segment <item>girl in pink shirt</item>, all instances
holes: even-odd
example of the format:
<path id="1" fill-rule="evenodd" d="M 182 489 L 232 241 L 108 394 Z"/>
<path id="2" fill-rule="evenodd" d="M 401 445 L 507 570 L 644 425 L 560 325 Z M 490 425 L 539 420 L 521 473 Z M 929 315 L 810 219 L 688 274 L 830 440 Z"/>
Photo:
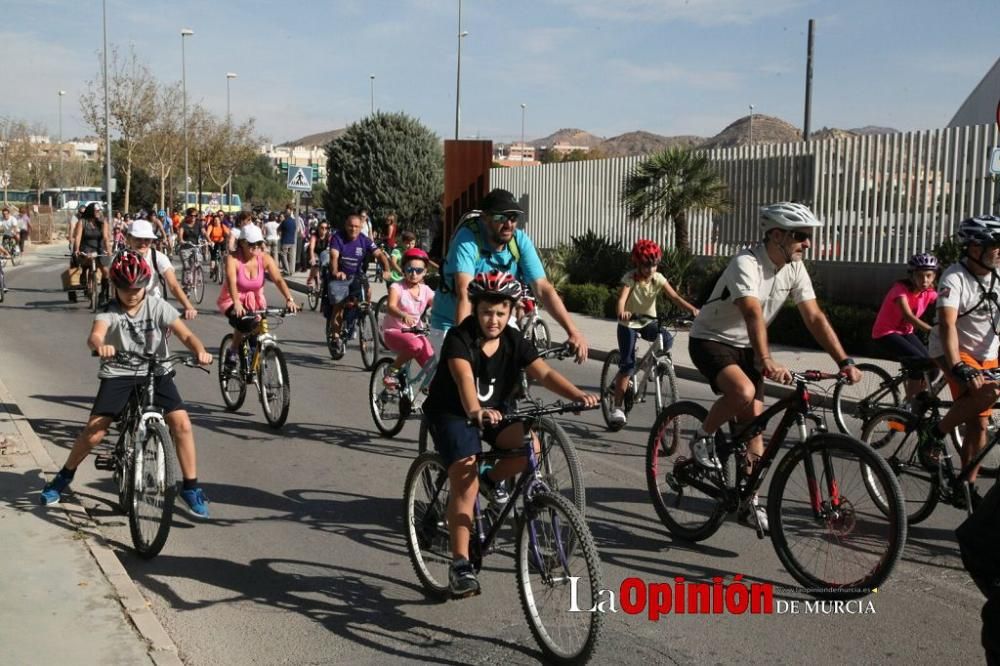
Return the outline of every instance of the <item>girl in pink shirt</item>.
<path id="1" fill-rule="evenodd" d="M 916 334 L 916 328 L 927 333 L 932 327 L 919 318 L 938 299 L 934 286 L 939 265 L 936 256 L 929 254 L 916 254 L 908 261 L 909 278 L 895 282 L 884 299 L 873 326 L 872 336 L 891 358 L 905 364 L 912 361 L 927 361 L 929 356 L 926 346 Z M 908 369 L 908 379 L 906 383 L 906 398 L 910 399 L 925 388 L 924 373 L 919 367 Z"/>
<path id="2" fill-rule="evenodd" d="M 429 260 L 427 253 L 418 248 L 411 248 L 404 253 L 401 260 L 403 280 L 392 284 L 389 288 L 388 294 L 387 313 L 383 321 L 383 336 L 387 347 L 398 354 L 389 373 L 385 375 L 384 382 L 387 387 L 395 387 L 398 382 L 398 373 L 410 359 L 414 359 L 422 367 L 433 357 L 433 349 L 427 336 L 401 330 L 417 326 L 423 313 L 430 307 L 435 293 L 423 282 Z"/>

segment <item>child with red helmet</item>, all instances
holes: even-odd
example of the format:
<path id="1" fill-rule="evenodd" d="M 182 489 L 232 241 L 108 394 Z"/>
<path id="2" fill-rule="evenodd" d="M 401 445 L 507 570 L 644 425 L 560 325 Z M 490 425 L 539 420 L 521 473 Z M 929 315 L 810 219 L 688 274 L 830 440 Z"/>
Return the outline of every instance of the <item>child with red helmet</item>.
<path id="1" fill-rule="evenodd" d="M 124 250 L 115 257 L 110 267 L 110 279 L 116 288 L 116 298 L 95 319 L 87 344 L 102 360 L 98 375 L 101 381 L 87 425 L 77 437 L 63 469 L 43 488 L 40 502 L 45 505 L 56 504 L 73 478 L 77 468 L 103 439 L 112 422 L 120 416 L 136 387 L 144 381 L 134 370 L 113 363 L 118 352 L 153 353 L 162 358 L 168 356 L 167 337 L 170 332 L 196 356 L 199 364 L 209 366 L 213 358 L 183 321 L 177 310 L 159 298 L 146 296 L 146 288 L 152 277 L 152 271 L 143 257 L 133 250 Z M 163 374 L 156 376 L 154 404 L 162 410 L 176 447 L 183 478 L 182 498 L 196 517 L 208 517 L 207 500 L 198 484 L 195 445 L 190 419 L 169 371 L 161 367 Z"/>
<path id="2" fill-rule="evenodd" d="M 610 416 L 611 425 L 620 428 L 627 422 L 622 406 L 623 396 L 635 368 L 635 350 L 638 336 L 648 341 L 654 341 L 660 332 L 656 306 L 657 297 L 662 293 L 680 308 L 688 311 L 695 317 L 699 310 L 681 297 L 657 269 L 662 257 L 661 249 L 653 240 L 639 239 L 631 250 L 631 259 L 635 268 L 624 275 L 621 282 L 622 286 L 616 306 L 616 314 L 619 321 L 617 334 L 620 357 L 619 370 L 614 381 L 613 407 Z M 667 349 L 672 345 L 672 336 L 664 330 Z"/>
<path id="3" fill-rule="evenodd" d="M 434 292 L 424 282 L 429 259 L 427 253 L 419 248 L 411 247 L 402 254 L 401 261 L 402 281 L 393 282 L 388 289 L 387 312 L 383 322 L 383 332 L 386 348 L 397 353 L 395 361 L 391 367 L 391 373 L 385 376 L 384 381 L 387 388 L 392 388 L 398 385 L 397 374 L 412 357 L 422 367 L 433 357 L 433 349 L 427 336 L 401 330 L 417 326 L 422 315 L 433 304 Z"/>

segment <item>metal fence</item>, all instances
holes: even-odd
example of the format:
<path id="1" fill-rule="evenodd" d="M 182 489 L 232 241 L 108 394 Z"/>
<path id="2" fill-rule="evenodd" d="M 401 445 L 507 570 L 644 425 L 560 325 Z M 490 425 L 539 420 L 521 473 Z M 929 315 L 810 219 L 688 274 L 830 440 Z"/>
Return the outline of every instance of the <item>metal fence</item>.
<path id="1" fill-rule="evenodd" d="M 813 259 L 849 262 L 903 263 L 914 252 L 927 250 L 952 234 L 957 221 L 978 213 L 995 213 L 1000 210 L 998 182 L 988 172 L 990 151 L 1000 140 L 996 126 L 985 125 L 914 132 L 710 150 L 705 152 L 728 185 L 732 211 L 714 216 L 702 210 L 688 213 L 692 251 L 703 256 L 727 255 L 759 237 L 757 208 L 777 200 L 795 200 L 810 206 L 826 226 L 817 233 L 812 254 Z M 638 237 L 650 237 L 672 247 L 675 239 L 671 222 L 629 222 L 618 198 L 625 178 L 642 156 L 539 166 L 491 169 L 491 186 L 507 188 L 520 198 L 527 212 L 526 227 L 538 247 L 552 247 L 590 230 L 630 246 Z"/>

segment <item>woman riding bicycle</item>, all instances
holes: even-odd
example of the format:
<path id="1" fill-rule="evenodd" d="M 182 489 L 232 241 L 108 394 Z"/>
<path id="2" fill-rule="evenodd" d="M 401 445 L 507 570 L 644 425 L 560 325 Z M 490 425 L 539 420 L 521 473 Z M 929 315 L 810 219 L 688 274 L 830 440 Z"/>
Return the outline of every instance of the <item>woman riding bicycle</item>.
<path id="1" fill-rule="evenodd" d="M 907 369 L 907 380 L 905 384 L 906 399 L 910 400 L 926 387 L 924 371 L 930 359 L 927 347 L 917 335 L 916 330 L 927 333 L 932 329 L 921 317 L 931 305 L 936 302 L 938 295 L 934 287 L 939 267 L 937 258 L 931 254 L 923 253 L 912 256 L 908 262 L 908 277 L 895 282 L 883 300 L 872 330 L 872 337 L 889 357 L 903 364 L 917 362 Z"/>
<path id="2" fill-rule="evenodd" d="M 388 290 L 387 312 L 383 324 L 383 331 L 386 347 L 397 354 L 390 373 L 384 377 L 385 386 L 396 386 L 398 382 L 397 373 L 413 358 L 422 368 L 433 357 L 433 349 L 427 336 L 401 330 L 417 326 L 423 313 L 431 306 L 435 294 L 424 282 L 429 257 L 422 249 L 412 248 L 404 253 L 401 259 L 404 281 L 391 284 Z"/>
<path id="3" fill-rule="evenodd" d="M 249 311 L 265 309 L 267 305 L 264 294 L 265 270 L 286 300 L 286 308 L 295 313 L 297 307 L 275 260 L 264 252 L 265 242 L 262 232 L 256 225 L 247 224 L 242 229 L 236 252 L 226 257 L 225 278 L 217 302 L 218 309 L 228 318 L 233 330 L 232 345 L 228 351 L 225 361 L 229 366 L 235 366 L 238 359 L 238 351 L 245 335 L 251 333 L 257 325 L 255 320 L 243 317 Z"/>
<path id="4" fill-rule="evenodd" d="M 96 316 L 87 344 L 103 359 L 99 370 L 100 386 L 87 424 L 77 437 L 63 469 L 43 488 L 40 503 L 47 505 L 59 503 L 62 493 L 73 479 L 76 469 L 102 440 L 111 424 L 124 410 L 137 386 L 141 386 L 145 378 L 136 376 L 136 369 L 122 367 L 112 362 L 118 352 L 153 353 L 159 358 L 168 357 L 167 337 L 170 332 L 195 355 L 199 364 L 209 366 L 213 360 L 201 342 L 184 323 L 175 309 L 161 299 L 147 297 L 146 290 L 153 273 L 141 255 L 131 250 L 124 250 L 116 256 L 110 267 L 110 278 L 116 288 L 116 298 L 106 310 Z M 208 518 L 208 502 L 198 484 L 195 442 L 189 416 L 168 368 L 158 368 L 155 384 L 154 404 L 162 409 L 174 443 L 183 478 L 181 496 L 194 516 Z"/>
<path id="5" fill-rule="evenodd" d="M 447 516 L 453 560 L 449 574 L 450 589 L 455 596 L 467 596 L 480 592 L 474 568 L 468 559 L 473 510 L 480 483 L 484 483 L 497 503 L 505 500 L 507 494 L 499 484 L 522 470 L 527 462 L 522 457 L 505 458 L 492 469 L 477 470 L 476 457 L 482 450 L 482 440 L 500 449 L 517 449 L 523 446 L 525 427 L 521 421 L 500 426 L 506 404 L 520 385 L 520 374 L 522 370 L 547 389 L 561 396 L 592 407 L 598 404 L 598 397 L 577 387 L 539 358 L 536 348 L 515 329 L 507 326 L 514 305 L 521 296 L 521 287 L 516 278 L 508 273 L 494 271 L 476 275 L 467 288 L 474 312 L 462 322 L 448 331 L 443 343 L 439 368 L 432 381 L 424 409 L 425 417 L 437 451 L 447 467 L 451 490 L 448 502 Z"/>
<path id="6" fill-rule="evenodd" d="M 331 238 L 330 226 L 328 222 L 323 219 L 310 234 L 307 253 L 310 269 L 306 285 L 311 286 L 317 284 L 319 277 L 320 268 L 326 266 L 329 262 L 329 253 L 328 249 Z"/>
<path id="7" fill-rule="evenodd" d="M 108 269 L 105 262 L 111 254 L 111 235 L 109 226 L 104 219 L 101 204 L 97 202 L 91 202 L 85 209 L 83 216 L 74 229 L 73 250 L 71 264 L 75 265 L 81 255 L 95 254 L 100 258 L 97 264 L 101 273 L 101 279 L 106 281 L 108 277 Z M 80 280 L 80 284 L 87 284 L 88 263 L 83 262 Z"/>

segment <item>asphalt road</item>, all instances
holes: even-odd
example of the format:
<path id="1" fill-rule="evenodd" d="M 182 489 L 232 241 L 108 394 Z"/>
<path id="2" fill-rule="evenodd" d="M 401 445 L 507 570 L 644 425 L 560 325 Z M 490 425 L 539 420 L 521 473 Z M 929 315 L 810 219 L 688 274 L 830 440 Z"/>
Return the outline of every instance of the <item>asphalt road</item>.
<path id="1" fill-rule="evenodd" d="M 416 423 L 410 423 L 394 441 L 377 437 L 366 404 L 368 378 L 355 347 L 337 364 L 327 357 L 318 312 L 288 319 L 276 332 L 290 364 L 292 403 L 287 425 L 278 433 L 267 426 L 253 394 L 237 414 L 224 412 L 216 378 L 182 368 L 177 381 L 191 412 L 196 431 L 201 481 L 211 502 L 212 520 L 198 523 L 178 515 L 163 553 L 148 563 L 132 556 L 126 520 L 114 511 L 115 497 L 110 475 L 85 462 L 72 486 L 102 528 L 189 664 L 434 662 L 439 663 L 534 663 L 541 657 L 519 607 L 511 558 L 502 551 L 488 558 L 481 578 L 484 594 L 473 599 L 437 604 L 425 597 L 410 565 L 403 535 L 402 484 L 416 449 Z M 808 658 L 845 663 L 979 662 L 979 595 L 962 568 L 953 534 L 962 514 L 941 506 L 926 523 L 912 527 L 904 558 L 887 584 L 869 598 L 874 614 L 667 615 L 652 623 L 643 615 L 609 614 L 595 660 L 629 663 L 800 663 Z M 561 420 L 583 458 L 588 501 L 588 523 L 600 550 L 606 586 L 616 590 L 623 579 L 636 576 L 651 582 L 671 581 L 677 575 L 698 583 L 742 573 L 747 580 L 792 587 L 795 582 L 781 566 L 770 542 L 730 520 L 707 543 L 693 545 L 672 539 L 657 519 L 646 494 L 642 458 L 653 410 L 643 404 L 621 433 L 605 433 L 598 411 Z M 11 290 L 0 310 L 0 373 L 55 460 L 61 463 L 95 396 L 97 363 L 84 346 L 92 317 L 82 304 L 70 306 L 58 283 L 63 260 L 36 255 L 7 275 Z M 211 287 L 192 329 L 215 349 L 228 327 L 212 307 L 218 287 Z M 601 366 L 560 362 L 557 368 L 582 385 L 596 385 Z M 705 402 L 711 397 L 706 385 L 681 381 L 682 395 Z M 804 594 L 790 592 L 781 598 L 806 601 Z"/>

